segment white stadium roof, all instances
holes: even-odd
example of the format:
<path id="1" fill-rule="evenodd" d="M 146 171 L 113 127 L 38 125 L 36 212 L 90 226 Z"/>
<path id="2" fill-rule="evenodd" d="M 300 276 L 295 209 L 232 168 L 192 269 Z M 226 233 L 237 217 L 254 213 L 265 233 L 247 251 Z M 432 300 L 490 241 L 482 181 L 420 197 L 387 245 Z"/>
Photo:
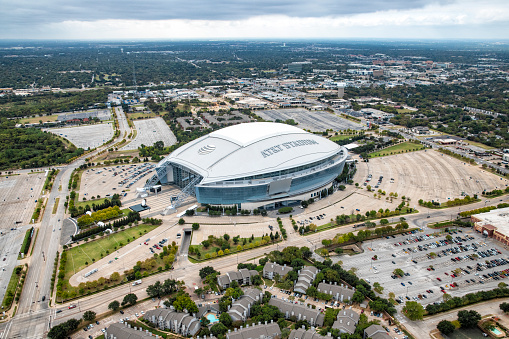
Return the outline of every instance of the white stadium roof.
<path id="1" fill-rule="evenodd" d="M 186 167 L 194 171 L 203 177 L 201 184 L 233 179 L 287 169 L 325 159 L 338 153 L 342 147 L 321 136 L 312 134 L 296 127 L 284 124 L 265 122 L 245 123 L 224 128 L 192 141 L 176 150 L 160 163 L 169 161 Z"/>

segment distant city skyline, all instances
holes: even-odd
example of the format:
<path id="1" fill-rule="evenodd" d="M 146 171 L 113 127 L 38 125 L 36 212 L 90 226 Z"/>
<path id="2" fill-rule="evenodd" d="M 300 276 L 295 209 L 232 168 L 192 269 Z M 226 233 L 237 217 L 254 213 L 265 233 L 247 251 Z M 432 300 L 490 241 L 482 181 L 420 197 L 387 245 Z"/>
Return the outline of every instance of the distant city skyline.
<path id="1" fill-rule="evenodd" d="M 283 39 L 316 38 L 336 39 L 347 38 L 447 39 L 509 39 L 509 0 L 476 1 L 472 0 L 360 0 L 318 0 L 314 1 L 294 0 L 263 0 L 259 1 L 237 0 L 192 0 L 184 1 L 158 0 L 136 1 L 108 1 L 100 0 L 80 1 L 44 0 L 40 1 L 30 0 L 19 2 L 8 0 L 0 0 L 2 29 L 0 33 L 0 39 L 87 39 L 100 40 L 123 39 L 200 39 L 279 38 Z"/>

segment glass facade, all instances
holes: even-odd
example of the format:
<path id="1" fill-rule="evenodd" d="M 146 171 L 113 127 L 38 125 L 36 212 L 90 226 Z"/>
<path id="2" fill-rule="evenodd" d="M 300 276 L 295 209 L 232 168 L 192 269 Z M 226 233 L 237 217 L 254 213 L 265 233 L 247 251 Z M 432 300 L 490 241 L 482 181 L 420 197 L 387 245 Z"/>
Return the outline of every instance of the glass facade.
<path id="1" fill-rule="evenodd" d="M 198 202 L 204 204 L 227 205 L 249 202 L 264 201 L 282 198 L 288 196 L 289 200 L 295 200 L 290 197 L 307 192 L 321 187 L 331 182 L 342 172 L 345 162 L 341 161 L 333 166 L 312 172 L 308 174 L 292 179 L 290 189 L 288 193 L 279 194 L 272 196 L 268 194 L 270 181 L 262 184 L 250 184 L 247 182 L 243 185 L 235 185 L 231 187 L 227 185 L 200 186 L 199 183 L 196 187 L 196 195 Z"/>

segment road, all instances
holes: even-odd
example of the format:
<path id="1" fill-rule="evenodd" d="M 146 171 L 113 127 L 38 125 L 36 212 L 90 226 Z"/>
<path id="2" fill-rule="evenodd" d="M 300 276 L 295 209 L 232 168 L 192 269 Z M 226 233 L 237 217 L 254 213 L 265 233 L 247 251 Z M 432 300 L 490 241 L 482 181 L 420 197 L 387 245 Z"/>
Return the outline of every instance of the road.
<path id="1" fill-rule="evenodd" d="M 48 202 L 42 220 L 38 236 L 30 263 L 23 290 L 17 310 L 16 316 L 10 321 L 0 326 L 0 339 L 7 338 L 13 338 L 34 339 L 43 338 L 45 334 L 53 324 L 54 314 L 49 306 L 51 278 L 53 271 L 56 253 L 59 248 L 65 209 L 63 204 L 67 195 L 69 195 L 68 184 L 72 171 L 83 164 L 84 160 L 80 159 L 68 165 L 60 167 L 60 171 L 56 177 L 54 185 L 48 197 Z M 122 139 L 124 132 L 130 131 L 127 120 L 121 108 L 117 108 L 116 112 L 119 122 L 120 134 L 117 141 Z M 56 198 L 60 198 L 56 214 L 51 214 Z M 91 154 L 87 154 L 87 158 L 103 149 L 101 148 Z M 61 186 L 61 191 L 57 190 Z"/>

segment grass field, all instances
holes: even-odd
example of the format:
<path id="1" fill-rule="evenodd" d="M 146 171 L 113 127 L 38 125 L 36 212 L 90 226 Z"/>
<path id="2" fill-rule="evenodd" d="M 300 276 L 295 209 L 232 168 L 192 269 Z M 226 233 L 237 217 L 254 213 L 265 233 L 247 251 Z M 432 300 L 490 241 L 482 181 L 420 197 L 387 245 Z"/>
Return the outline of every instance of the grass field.
<path id="1" fill-rule="evenodd" d="M 412 113 L 417 112 L 412 110 L 406 109 L 397 109 L 397 112 L 401 114 L 408 113 Z"/>
<path id="2" fill-rule="evenodd" d="M 384 149 L 376 152 L 371 153 L 367 156 L 370 158 L 378 157 L 396 154 L 405 153 L 411 151 L 416 151 L 421 150 L 425 148 L 423 145 L 409 142 L 405 142 L 398 144 Z"/>
<path id="3" fill-rule="evenodd" d="M 55 115 L 44 116 L 40 117 L 42 116 L 31 117 L 31 118 L 20 119 L 20 123 L 26 124 L 27 123 L 39 123 L 40 121 L 44 122 L 57 121 L 58 115 L 54 114 Z"/>
<path id="4" fill-rule="evenodd" d="M 212 244 L 207 248 L 206 248 L 201 244 L 197 245 L 192 245 L 193 248 L 198 250 L 200 252 L 201 256 L 199 259 L 196 255 L 197 254 L 189 254 L 189 258 L 193 257 L 193 259 L 201 260 L 208 259 L 206 256 L 208 254 L 212 255 L 212 253 L 216 253 L 216 249 L 221 249 L 216 244 Z M 254 237 L 254 241 L 253 239 L 251 243 L 248 241 L 245 246 L 244 244 L 243 246 L 243 250 L 250 249 L 250 244 L 254 244 L 256 242 L 261 242 L 262 238 L 263 237 Z M 230 247 L 230 253 L 234 253 L 237 252 L 237 245 L 234 244 L 232 239 L 231 237 L 229 241 Z M 238 244 L 242 245 L 242 237 L 240 241 Z"/>
<path id="5" fill-rule="evenodd" d="M 470 145 L 475 146 L 488 150 L 493 150 L 494 148 L 481 143 L 469 140 L 467 141 Z"/>
<path id="6" fill-rule="evenodd" d="M 120 232 L 112 234 L 101 239 L 93 241 L 71 248 L 68 252 L 68 258 L 66 266 L 66 274 L 65 278 L 68 279 L 74 274 L 89 265 L 93 263 L 92 259 L 99 260 L 101 259 L 101 253 L 105 256 L 111 252 L 128 244 L 128 242 L 140 237 L 151 231 L 157 227 L 156 225 L 147 225 L 143 224 L 138 226 L 130 228 Z"/>
<path id="7" fill-rule="evenodd" d="M 78 208 L 79 208 L 81 205 L 84 209 L 86 205 L 92 206 L 92 204 L 94 204 L 98 205 L 104 203 L 104 202 L 106 198 L 102 198 L 98 199 L 90 200 L 75 202 L 75 207 Z"/>
<path id="8" fill-rule="evenodd" d="M 12 304 L 13 299 L 14 301 L 14 297 L 13 297 L 9 303 L 6 299 L 7 294 L 9 291 L 13 293 L 11 294 L 14 296 L 16 291 L 16 288 L 20 278 L 20 275 L 16 275 L 16 268 L 15 268 L 10 278 L 6 291 L 6 293 L 2 302 L 2 307 L 8 309 Z M 16 266 L 18 267 L 22 267 L 21 264 L 20 266 Z"/>
<path id="9" fill-rule="evenodd" d="M 130 113 L 128 114 L 128 118 L 132 120 L 135 120 L 141 117 L 148 118 L 156 117 L 157 115 L 154 113 L 148 113 L 139 112 L 135 113 Z"/>
<path id="10" fill-rule="evenodd" d="M 354 136 L 355 135 L 336 135 L 338 136 L 333 136 L 328 140 L 335 141 L 336 141 L 348 139 Z"/>

